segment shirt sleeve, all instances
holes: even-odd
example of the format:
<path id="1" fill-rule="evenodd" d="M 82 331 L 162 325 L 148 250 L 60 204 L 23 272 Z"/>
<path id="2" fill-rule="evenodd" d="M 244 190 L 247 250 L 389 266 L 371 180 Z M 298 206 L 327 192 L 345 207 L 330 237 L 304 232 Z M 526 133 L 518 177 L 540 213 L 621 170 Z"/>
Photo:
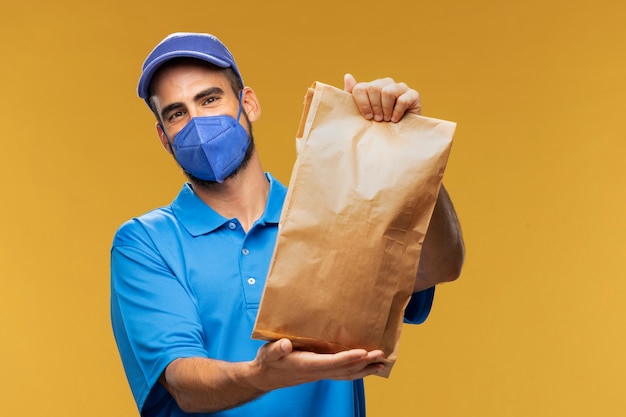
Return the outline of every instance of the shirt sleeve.
<path id="1" fill-rule="evenodd" d="M 431 310 L 434 298 L 435 288 L 434 286 L 413 294 L 409 302 L 405 311 L 404 320 L 405 323 L 416 324 L 422 324 L 427 318 Z"/>
<path id="2" fill-rule="evenodd" d="M 204 335 L 195 304 L 188 288 L 177 278 L 160 253 L 161 249 L 157 247 L 139 222 L 135 220 L 124 224 L 116 235 L 111 253 L 111 318 L 113 330 L 125 371 L 138 408 L 142 410 L 159 377 L 170 362 L 179 357 L 207 357 L 203 343 Z"/>

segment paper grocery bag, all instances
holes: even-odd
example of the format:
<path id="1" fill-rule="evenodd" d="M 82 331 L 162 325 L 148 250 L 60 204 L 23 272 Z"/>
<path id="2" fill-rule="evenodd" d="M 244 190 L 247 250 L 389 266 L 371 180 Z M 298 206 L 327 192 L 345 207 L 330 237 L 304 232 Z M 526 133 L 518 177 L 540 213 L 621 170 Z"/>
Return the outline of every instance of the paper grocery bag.
<path id="1" fill-rule="evenodd" d="M 308 91 L 296 140 L 298 152 L 280 222 L 276 245 L 252 338 L 271 340 L 288 337 L 297 349 L 326 353 L 333 353 L 353 348 L 380 349 L 386 353 L 387 377 L 396 358 L 404 311 L 412 293 L 422 245 L 437 197 L 450 149 L 456 123 L 407 114 L 397 123 L 368 121 L 361 116 L 351 94 L 317 81 Z"/>

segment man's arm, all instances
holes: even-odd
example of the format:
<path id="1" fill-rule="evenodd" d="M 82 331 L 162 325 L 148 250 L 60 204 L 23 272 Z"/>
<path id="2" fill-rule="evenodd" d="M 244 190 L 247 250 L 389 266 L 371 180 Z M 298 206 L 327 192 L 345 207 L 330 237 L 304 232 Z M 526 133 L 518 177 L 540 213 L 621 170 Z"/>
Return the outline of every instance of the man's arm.
<path id="1" fill-rule="evenodd" d="M 431 287 L 441 282 L 452 281 L 458 278 L 461 272 L 464 259 L 464 244 L 460 227 L 453 205 L 446 190 L 442 184 L 430 223 L 424 240 L 414 288 L 414 293 Z"/>
<path id="2" fill-rule="evenodd" d="M 447 192 L 442 184 L 428 229 L 424 240 L 414 290 L 416 292 L 429 288 L 441 282 L 456 280 L 460 274 L 464 259 L 464 245 L 459 223 L 453 205 Z M 422 110 L 421 98 L 418 92 L 410 88 L 405 83 L 398 83 L 390 78 L 379 79 L 369 82 L 358 82 L 351 74 L 346 74 L 344 78 L 344 90 L 352 94 L 355 102 L 360 112 L 366 119 L 384 122 L 397 122 L 407 113 L 420 115 Z"/>
<path id="3" fill-rule="evenodd" d="M 349 380 L 358 379 L 384 370 L 384 366 L 377 362 L 384 356 L 382 351 L 367 352 L 361 349 L 356 349 L 333 354 L 319 354 L 302 351 L 294 351 L 291 343 L 287 338 L 266 344 L 260 348 L 255 359 L 249 362 L 227 362 L 204 358 L 179 358 L 170 363 L 159 380 L 172 396 L 183 411 L 190 413 L 202 412 L 206 413 L 229 409 L 241 405 L 275 389 L 326 379 Z"/>

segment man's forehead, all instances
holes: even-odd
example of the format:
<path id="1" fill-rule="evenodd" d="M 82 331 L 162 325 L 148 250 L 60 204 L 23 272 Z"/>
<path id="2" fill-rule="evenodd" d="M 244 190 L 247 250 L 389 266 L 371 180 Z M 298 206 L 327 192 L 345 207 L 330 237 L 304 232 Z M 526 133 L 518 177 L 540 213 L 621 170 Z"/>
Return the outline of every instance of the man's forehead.
<path id="1" fill-rule="evenodd" d="M 167 61 L 157 71 L 152 79 L 150 86 L 150 95 L 153 96 L 162 91 L 164 86 L 172 87 L 192 84 L 197 85 L 197 88 L 205 88 L 210 86 L 214 86 L 222 88 L 229 84 L 223 69 L 200 60 L 188 58 Z"/>

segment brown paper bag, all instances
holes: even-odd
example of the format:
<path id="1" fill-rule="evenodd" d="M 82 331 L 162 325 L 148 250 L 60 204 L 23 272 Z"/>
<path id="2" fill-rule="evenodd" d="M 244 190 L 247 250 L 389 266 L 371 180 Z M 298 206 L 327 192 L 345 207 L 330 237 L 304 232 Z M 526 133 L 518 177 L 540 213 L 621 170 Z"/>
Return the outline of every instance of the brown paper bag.
<path id="1" fill-rule="evenodd" d="M 455 128 L 455 123 L 408 114 L 398 123 L 370 122 L 360 115 L 351 94 L 318 82 L 308 91 L 297 137 L 298 154 L 282 214 L 277 241 L 252 338 L 271 340 L 288 337 L 297 349 L 326 353 L 333 353 L 353 348 L 381 349 L 386 353 L 387 377 L 396 358 L 404 311 L 412 293 L 422 244 L 436 200 L 450 149 Z"/>

